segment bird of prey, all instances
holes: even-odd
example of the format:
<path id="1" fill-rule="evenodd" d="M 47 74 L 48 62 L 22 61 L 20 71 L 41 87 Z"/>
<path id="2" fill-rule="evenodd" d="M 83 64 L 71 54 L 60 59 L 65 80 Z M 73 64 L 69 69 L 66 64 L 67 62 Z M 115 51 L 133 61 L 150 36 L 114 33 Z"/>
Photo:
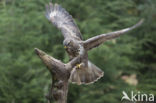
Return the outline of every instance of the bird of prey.
<path id="1" fill-rule="evenodd" d="M 72 83 L 81 84 L 88 84 L 92 83 L 96 81 L 103 76 L 104 72 L 95 65 L 88 60 L 88 56 L 87 51 L 98 46 L 107 40 L 109 40 L 117 37 L 124 33 L 129 31 L 135 28 L 141 24 L 142 23 L 142 19 L 140 22 L 133 26 L 125 29 L 114 32 L 103 34 L 96 36 L 84 41 L 82 38 L 81 33 L 79 29 L 75 23 L 71 15 L 63 8 L 59 5 L 50 3 L 49 5 L 46 5 L 46 15 L 47 19 L 53 23 L 53 25 L 60 29 L 64 37 L 64 39 L 63 44 L 69 56 L 70 60 L 84 53 L 85 53 L 85 55 L 82 60 L 81 58 L 81 63 L 76 65 L 73 69 L 71 73 L 70 80 Z"/>

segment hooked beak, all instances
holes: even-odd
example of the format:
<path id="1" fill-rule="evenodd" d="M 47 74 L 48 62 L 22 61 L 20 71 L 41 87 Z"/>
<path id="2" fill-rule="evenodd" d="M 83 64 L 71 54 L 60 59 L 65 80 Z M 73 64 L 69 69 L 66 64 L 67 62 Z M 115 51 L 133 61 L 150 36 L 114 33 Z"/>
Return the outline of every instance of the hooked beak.
<path id="1" fill-rule="evenodd" d="M 67 46 L 64 46 L 65 49 L 67 49 Z"/>

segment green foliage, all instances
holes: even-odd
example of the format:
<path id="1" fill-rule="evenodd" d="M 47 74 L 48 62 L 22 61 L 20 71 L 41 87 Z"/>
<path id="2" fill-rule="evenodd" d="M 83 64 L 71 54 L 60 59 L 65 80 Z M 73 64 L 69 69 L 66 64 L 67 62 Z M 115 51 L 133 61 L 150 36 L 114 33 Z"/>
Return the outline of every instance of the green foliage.
<path id="1" fill-rule="evenodd" d="M 89 51 L 89 58 L 93 63 L 99 67 L 105 72 L 104 77 L 94 84 L 85 86 L 70 85 L 68 100 L 68 103 L 117 103 L 121 102 L 122 91 L 138 90 L 147 93 L 152 93 L 156 95 L 156 81 L 155 83 L 156 75 L 156 41 L 156 16 L 155 12 L 156 8 L 156 4 L 155 0 L 85 0 L 53 0 L 53 2 L 57 2 L 69 11 L 78 25 L 82 33 L 84 40 L 93 36 L 108 32 L 114 31 L 120 29 L 133 25 L 141 18 L 145 18 L 145 23 L 139 28 L 117 39 L 106 42 L 97 48 Z M 63 48 L 62 42 L 63 38 L 60 31 L 59 31 L 47 21 L 44 15 L 45 10 L 45 6 L 50 0 L 2 0 L 0 3 L 0 64 L 0 103 L 46 103 L 45 94 L 48 93 L 49 86 L 51 82 L 51 78 L 49 73 L 34 52 L 34 48 L 40 48 L 56 58 L 66 62 L 68 61 L 68 57 Z M 133 74 L 137 74 L 138 83 L 135 87 L 126 83 L 121 78 L 123 74 L 129 75 Z"/>

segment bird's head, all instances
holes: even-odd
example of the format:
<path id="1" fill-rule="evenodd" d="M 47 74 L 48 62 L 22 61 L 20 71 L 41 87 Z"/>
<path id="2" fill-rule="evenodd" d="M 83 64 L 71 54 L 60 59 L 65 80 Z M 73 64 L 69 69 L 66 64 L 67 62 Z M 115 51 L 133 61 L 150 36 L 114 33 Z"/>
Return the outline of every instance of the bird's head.
<path id="1" fill-rule="evenodd" d="M 65 39 L 63 42 L 64 48 L 67 49 L 77 49 L 79 46 L 77 42 L 71 39 Z"/>

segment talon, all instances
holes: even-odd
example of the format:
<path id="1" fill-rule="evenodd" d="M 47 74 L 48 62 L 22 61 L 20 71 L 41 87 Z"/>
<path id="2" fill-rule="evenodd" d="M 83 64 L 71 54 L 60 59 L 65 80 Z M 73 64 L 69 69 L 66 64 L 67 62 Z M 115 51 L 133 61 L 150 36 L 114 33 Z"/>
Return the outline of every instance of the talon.
<path id="1" fill-rule="evenodd" d="M 76 66 L 79 70 L 81 66 L 81 64 L 78 64 Z"/>

